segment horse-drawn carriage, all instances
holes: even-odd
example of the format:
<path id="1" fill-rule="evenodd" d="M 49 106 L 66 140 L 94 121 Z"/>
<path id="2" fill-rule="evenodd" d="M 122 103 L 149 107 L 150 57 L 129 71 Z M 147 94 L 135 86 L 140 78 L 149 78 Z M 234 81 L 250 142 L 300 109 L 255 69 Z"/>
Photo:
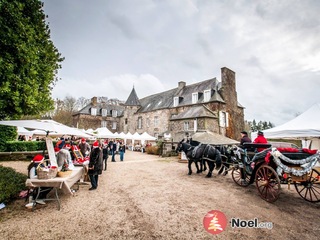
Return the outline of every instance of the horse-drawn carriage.
<path id="1" fill-rule="evenodd" d="M 287 183 L 289 188 L 291 184 L 294 184 L 296 190 L 301 197 L 310 202 L 320 202 L 320 173 L 316 166 L 317 163 L 320 159 L 320 153 L 314 150 L 285 148 L 270 148 L 271 144 L 245 144 L 243 148 L 235 147 L 234 150 L 237 159 L 232 166 L 232 178 L 236 184 L 245 187 L 253 183 L 255 183 L 261 198 L 269 202 L 275 202 L 279 197 L 281 189 L 281 183 Z M 250 153 L 249 149 L 260 147 L 267 148 L 263 151 L 258 153 Z"/>
<path id="2" fill-rule="evenodd" d="M 203 163 L 207 162 L 209 166 L 209 170 L 206 177 L 211 177 L 214 166 L 218 169 L 222 166 L 219 172 L 220 174 L 223 167 L 226 174 L 231 169 L 232 178 L 237 185 L 245 187 L 255 183 L 261 198 L 269 202 L 275 202 L 279 197 L 281 189 L 281 183 L 287 183 L 289 187 L 293 183 L 299 195 L 307 201 L 312 202 L 320 202 L 320 168 L 316 167 L 317 162 L 320 161 L 320 152 L 315 150 L 284 148 L 271 148 L 271 144 L 262 144 L 246 143 L 243 147 L 233 146 L 223 153 L 209 144 L 201 144 L 196 147 L 182 141 L 178 145 L 177 151 L 184 151 L 188 159 L 189 176 L 192 173 L 191 168 L 191 163 L 194 162 L 197 167 L 197 172 L 201 172 L 201 168 L 198 167 L 197 162 Z M 255 148 L 266 148 L 261 152 L 255 152 Z"/>

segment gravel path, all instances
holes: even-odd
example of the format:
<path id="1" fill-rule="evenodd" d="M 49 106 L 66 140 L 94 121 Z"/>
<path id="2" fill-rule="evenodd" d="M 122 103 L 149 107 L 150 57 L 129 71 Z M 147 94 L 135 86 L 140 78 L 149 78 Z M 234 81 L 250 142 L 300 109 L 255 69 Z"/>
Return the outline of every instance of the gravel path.
<path id="1" fill-rule="evenodd" d="M 116 162 L 108 162 L 108 170 L 103 172 L 99 180 L 99 188 L 94 191 L 88 191 L 90 184 L 80 185 L 80 189 L 75 196 L 61 194 L 61 208 L 59 212 L 55 202 L 49 202 L 45 205 L 39 205 L 34 212 L 24 207 L 24 201 L 19 200 L 14 203 L 15 211 L 1 210 L 0 239 L 6 239 L 151 239 L 286 239 L 317 239 L 320 235 L 320 205 L 309 203 L 300 198 L 292 186 L 290 191 L 283 185 L 282 193 L 278 201 L 272 204 L 263 201 L 258 194 L 254 185 L 243 188 L 236 185 L 229 175 L 225 176 L 218 176 L 215 170 L 212 178 L 205 178 L 205 173 L 199 174 L 187 175 L 187 164 L 178 162 L 177 157 L 164 158 L 144 153 L 126 151 L 124 162 L 119 162 L 119 155 Z M 232 217 L 244 220 L 251 220 L 257 218 L 259 222 L 272 222 L 273 229 L 258 228 L 254 229 L 242 228 L 231 228 L 229 222 L 225 231 L 217 235 L 211 235 L 203 228 L 203 218 L 210 210 L 218 210 L 224 213 L 229 221 Z M 27 162 L 0 162 L 5 166 L 10 166 L 22 172 L 26 173 Z"/>

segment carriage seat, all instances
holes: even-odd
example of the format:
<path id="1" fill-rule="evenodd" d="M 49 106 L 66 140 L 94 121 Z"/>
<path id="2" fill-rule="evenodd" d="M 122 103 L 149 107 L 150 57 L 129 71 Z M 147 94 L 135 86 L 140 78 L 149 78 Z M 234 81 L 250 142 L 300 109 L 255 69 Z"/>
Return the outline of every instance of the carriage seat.
<path id="1" fill-rule="evenodd" d="M 273 145 L 266 143 L 268 144 L 258 143 L 244 143 L 242 147 L 248 151 L 251 152 L 256 152 L 254 151 L 258 148 L 262 148 L 267 149 L 265 148 L 269 148 Z"/>
<path id="2" fill-rule="evenodd" d="M 317 150 L 302 149 L 290 148 L 277 148 L 278 152 L 279 151 L 285 156 L 293 160 L 299 160 L 304 159 L 316 153 Z"/>

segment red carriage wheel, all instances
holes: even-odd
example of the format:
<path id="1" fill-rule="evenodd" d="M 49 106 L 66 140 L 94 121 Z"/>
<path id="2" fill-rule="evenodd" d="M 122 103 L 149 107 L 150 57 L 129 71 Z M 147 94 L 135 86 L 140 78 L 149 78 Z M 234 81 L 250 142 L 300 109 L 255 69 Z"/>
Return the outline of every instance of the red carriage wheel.
<path id="1" fill-rule="evenodd" d="M 296 190 L 301 197 L 307 201 L 312 202 L 320 202 L 320 174 L 318 170 L 314 169 L 312 169 L 310 173 L 309 172 L 308 177 L 306 181 L 298 182 L 294 182 L 294 183 Z"/>
<path id="2" fill-rule="evenodd" d="M 261 198 L 268 202 L 272 202 L 276 201 L 279 197 L 281 188 L 280 181 L 279 177 L 276 171 L 271 167 L 267 165 L 263 165 L 258 168 L 258 169 L 255 176 L 256 186 L 261 196 Z"/>
<path id="3" fill-rule="evenodd" d="M 232 176 L 233 181 L 238 185 L 243 187 L 247 187 L 250 183 L 250 176 L 249 174 L 245 172 L 245 169 L 236 167 L 236 168 L 233 169 L 231 174 Z"/>

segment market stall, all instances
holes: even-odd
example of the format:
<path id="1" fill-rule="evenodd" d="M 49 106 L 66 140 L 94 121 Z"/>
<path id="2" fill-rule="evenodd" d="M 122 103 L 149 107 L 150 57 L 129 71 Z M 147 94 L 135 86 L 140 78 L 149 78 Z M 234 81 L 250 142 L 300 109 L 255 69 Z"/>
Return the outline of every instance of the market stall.
<path id="1" fill-rule="evenodd" d="M 79 180 L 83 178 L 84 172 L 84 168 L 82 167 L 75 167 L 71 174 L 69 176 L 63 177 L 56 177 L 49 179 L 37 179 L 39 178 L 30 179 L 30 178 L 26 180 L 26 186 L 30 188 L 40 188 L 39 190 L 41 191 L 41 188 L 47 187 L 52 187 L 54 192 L 54 198 L 51 198 L 43 199 L 44 201 L 48 201 L 52 200 L 57 201 L 58 206 L 58 210 L 60 210 L 60 200 L 58 192 L 59 188 L 64 193 L 73 195 L 74 193 L 71 188 L 75 184 L 79 182 Z M 32 201 L 33 203 L 33 207 L 32 207 L 34 210 L 38 196 Z"/>

